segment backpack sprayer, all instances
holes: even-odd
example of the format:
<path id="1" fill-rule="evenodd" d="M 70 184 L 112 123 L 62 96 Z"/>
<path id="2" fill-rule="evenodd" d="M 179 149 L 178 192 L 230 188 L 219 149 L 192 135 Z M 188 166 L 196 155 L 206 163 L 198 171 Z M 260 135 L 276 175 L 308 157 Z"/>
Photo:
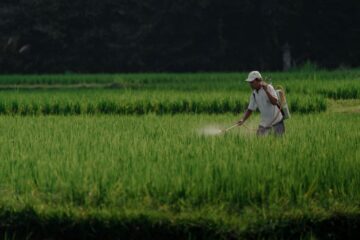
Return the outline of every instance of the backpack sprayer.
<path id="1" fill-rule="evenodd" d="M 278 89 L 276 89 L 276 93 L 278 98 L 278 102 L 281 113 L 282 112 L 284 121 L 285 120 L 291 117 L 288 106 L 285 95 L 285 92 L 282 86 L 278 86 Z"/>

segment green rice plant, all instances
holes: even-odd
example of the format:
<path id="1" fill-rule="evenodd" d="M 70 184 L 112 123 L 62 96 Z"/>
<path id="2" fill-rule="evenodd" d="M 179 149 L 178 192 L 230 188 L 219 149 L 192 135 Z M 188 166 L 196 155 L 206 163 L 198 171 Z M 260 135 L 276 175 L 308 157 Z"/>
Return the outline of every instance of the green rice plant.
<path id="1" fill-rule="evenodd" d="M 34 113 L 32 107 L 32 105 L 28 104 L 25 104 L 21 105 L 21 106 L 19 111 L 20 115 L 26 116 L 27 115 L 33 115 Z"/>
<path id="2" fill-rule="evenodd" d="M 326 99 L 321 96 L 307 97 L 309 96 L 301 95 L 296 95 L 288 98 L 288 103 L 290 107 L 290 111 L 295 112 L 304 113 L 304 114 L 308 113 L 321 112 L 326 111 L 327 107 Z"/>
<path id="3" fill-rule="evenodd" d="M 51 113 L 54 114 L 58 115 L 63 113 L 62 107 L 60 103 L 59 102 L 55 102 L 54 104 L 53 102 L 52 108 L 51 106 L 52 110 Z"/>
<path id="4" fill-rule="evenodd" d="M 80 114 L 146 114 L 151 113 L 160 114 L 194 113 L 236 113 L 243 112 L 247 106 L 251 89 L 243 82 L 238 81 L 247 75 L 239 73 L 207 74 L 136 74 L 114 75 L 57 75 L 35 76 L 12 76 L 8 79 L 17 79 L 21 82 L 29 77 L 29 83 L 38 82 L 61 83 L 61 77 L 64 76 L 64 83 L 68 83 L 94 81 L 105 82 L 109 80 L 123 81 L 129 84 L 145 84 L 142 90 L 120 89 L 77 90 L 75 89 L 46 91 L 42 90 L 20 90 L 3 92 L 0 98 L 0 102 L 4 102 L 2 114 L 20 114 L 25 115 L 42 114 L 46 115 L 53 114 L 75 115 Z M 325 97 L 337 99 L 351 99 L 358 98 L 359 85 L 357 69 L 350 73 L 341 71 L 329 72 L 320 71 L 314 72 L 268 73 L 263 73 L 274 77 L 274 86 L 283 85 L 287 92 L 291 112 L 307 113 L 325 111 L 327 107 Z M 36 108 L 32 110 L 31 104 L 35 104 Z M 180 86 L 191 86 L 185 89 Z M 2 76 L 1 78 L 7 79 L 7 76 Z"/>
<path id="5" fill-rule="evenodd" d="M 46 103 L 42 104 L 41 109 L 41 113 L 45 115 L 47 115 L 51 114 L 52 110 L 52 108 L 49 102 L 44 102 Z"/>
<path id="6" fill-rule="evenodd" d="M 96 105 L 92 104 L 94 103 L 89 102 L 88 104 L 87 102 L 86 109 L 86 114 L 88 114 L 92 115 L 97 113 Z"/>
<path id="7" fill-rule="evenodd" d="M 32 102 L 31 105 L 32 111 L 33 109 L 33 114 L 35 115 L 39 114 L 40 107 L 39 106 L 36 102 Z"/>
<path id="8" fill-rule="evenodd" d="M 74 89 L 81 87 L 82 84 L 96 84 L 92 87 L 105 88 L 109 90 L 117 88 L 131 90 L 149 90 L 153 91 L 160 90 L 165 90 L 169 91 L 174 90 L 189 92 L 194 91 L 236 91 L 247 92 L 251 89 L 245 81 L 247 73 L 147 73 L 139 74 L 88 74 L 30 75 L 4 75 L 0 76 L 0 87 L 7 88 L 17 85 L 16 88 L 20 88 L 37 84 L 44 87 L 51 86 L 61 88 L 61 86 L 72 85 Z M 282 85 L 288 93 L 295 93 L 312 94 L 322 92 L 324 93 L 336 91 L 346 86 L 350 86 L 354 89 L 360 89 L 360 69 L 354 69 L 352 70 L 339 70 L 333 71 L 315 70 L 284 72 L 263 72 L 263 76 L 271 83 L 275 86 Z M 358 93 L 351 92 L 352 96 L 358 98 Z M 336 97 L 344 96 L 341 94 Z M 347 98 L 347 94 L 343 95 Z"/>
<path id="9" fill-rule="evenodd" d="M 0 194 L 0 203 L 4 206 L 16 205 L 43 206 L 47 212 L 54 207 L 82 208 L 85 213 L 91 209 L 121 209 L 165 211 L 171 213 L 181 213 L 210 206 L 217 210 L 219 205 L 224 207 L 226 212 L 241 214 L 251 209 L 255 212 L 259 208 L 268 213 L 273 209 L 307 211 L 311 212 L 313 208 L 328 211 L 339 204 L 355 207 L 360 197 L 360 192 L 357 187 L 360 183 L 357 145 L 360 137 L 359 133 L 352 131 L 359 120 L 358 114 L 339 115 L 333 114 L 293 115 L 292 119 L 286 122 L 287 133 L 283 138 L 257 138 L 251 128 L 257 126 L 258 116 L 253 116 L 247 123 L 247 128 L 237 128 L 225 135 L 213 136 L 199 135 L 198 130 L 209 124 L 216 123 L 226 127 L 238 117 L 233 115 L 168 115 L 156 116 L 151 114 L 144 116 L 65 116 L 37 117 L 1 116 L 0 125 L 4 127 L 0 139 L 2 146 L 0 153 L 2 157 L 0 179 L 2 186 L 1 190 L 9 194 Z M 209 211 L 209 215 L 217 213 Z"/>
<path id="10" fill-rule="evenodd" d="M 350 86 L 346 88 L 342 87 L 343 88 L 329 89 L 325 90 L 325 89 L 318 91 L 322 94 L 329 98 L 336 99 L 358 99 L 360 96 L 360 89 L 353 86 Z"/>
<path id="11" fill-rule="evenodd" d="M 64 101 L 63 114 L 66 115 L 71 115 L 73 111 L 73 106 L 72 102 L 70 102 L 66 101 L 65 103 Z"/>
<path id="12" fill-rule="evenodd" d="M 3 102 L 0 102 L 0 113 L 1 115 L 9 113 L 7 112 L 8 108 L 5 106 L 7 105 Z"/>
<path id="13" fill-rule="evenodd" d="M 73 106 L 73 113 L 78 115 L 79 114 L 83 113 L 82 112 L 82 108 L 80 103 L 79 102 L 75 102 Z"/>
<path id="14" fill-rule="evenodd" d="M 12 101 L 10 109 L 10 112 L 13 114 L 17 114 L 19 111 L 19 103 L 16 101 Z"/>
<path id="15" fill-rule="evenodd" d="M 117 111 L 117 107 L 115 103 L 114 102 L 110 102 L 102 100 L 98 103 L 97 108 L 98 109 L 100 113 L 108 114 L 112 114 L 116 112 Z"/>
<path id="16" fill-rule="evenodd" d="M 4 102 L 3 107 L 3 114 L 14 114 L 31 115 L 35 114 L 52 115 L 104 114 L 144 114 L 151 113 L 160 114 L 195 113 L 208 113 L 212 114 L 231 113 L 239 113 L 244 111 L 248 105 L 249 93 L 243 93 L 239 95 L 238 93 L 215 92 L 189 93 L 170 91 L 139 91 L 133 92 L 98 90 L 80 92 L 66 91 L 52 91 L 51 93 L 39 91 L 25 92 L 7 92 L 0 98 L 0 102 Z M 317 112 L 326 110 L 326 102 L 324 98 L 319 95 L 308 96 L 296 94 L 288 95 L 291 111 L 305 113 Z"/>
<path id="17" fill-rule="evenodd" d="M 13 83 L 60 85 L 97 83 L 101 84 L 116 83 L 115 88 L 93 89 L 13 90 L 2 91 L 0 95 L 0 157 L 0 220 L 3 231 L 28 228 L 33 232 L 51 229 L 74 229 L 73 233 L 98 231 L 98 226 L 105 226 L 106 232 L 118 233 L 133 226 L 160 232 L 167 231 L 178 232 L 182 229 L 203 233 L 210 229 L 216 238 L 240 236 L 244 238 L 281 238 L 295 232 L 303 236 L 324 226 L 326 221 L 330 222 L 328 230 L 343 229 L 343 225 L 331 224 L 340 218 L 350 226 L 357 226 L 357 218 L 360 214 L 358 204 L 360 197 L 359 131 L 354 131 L 360 121 L 355 99 L 351 109 L 340 114 L 326 112 L 328 99 L 354 99 L 359 97 L 359 71 L 308 71 L 285 73 L 263 73 L 273 78 L 273 85 L 281 84 L 285 87 L 292 118 L 286 121 L 286 134 L 281 139 L 270 136 L 266 138 L 255 137 L 259 116 L 256 112 L 244 125 L 221 135 L 209 136 L 203 131 L 208 125 L 226 128 L 241 117 L 248 104 L 251 90 L 243 81 L 247 73 L 151 74 L 56 75 L 30 76 L 0 76 L 0 88 Z M 345 101 L 328 101 L 340 105 Z"/>

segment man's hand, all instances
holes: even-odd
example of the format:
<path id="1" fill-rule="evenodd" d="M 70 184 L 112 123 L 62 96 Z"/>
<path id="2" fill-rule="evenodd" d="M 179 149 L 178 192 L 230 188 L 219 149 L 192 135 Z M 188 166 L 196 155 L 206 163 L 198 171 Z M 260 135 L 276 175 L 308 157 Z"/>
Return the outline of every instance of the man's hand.
<path id="1" fill-rule="evenodd" d="M 265 82 L 263 80 L 260 84 L 261 86 L 264 90 L 268 97 L 270 102 L 272 103 L 270 104 L 277 105 L 278 101 L 279 100 L 268 91 L 268 84 Z"/>
<path id="2" fill-rule="evenodd" d="M 267 89 L 268 84 L 264 81 L 261 81 L 260 86 L 261 84 L 261 86 L 264 90 L 268 90 Z"/>
<path id="3" fill-rule="evenodd" d="M 235 123 L 239 125 L 237 126 L 241 126 L 245 121 L 242 119 L 241 119 Z"/>

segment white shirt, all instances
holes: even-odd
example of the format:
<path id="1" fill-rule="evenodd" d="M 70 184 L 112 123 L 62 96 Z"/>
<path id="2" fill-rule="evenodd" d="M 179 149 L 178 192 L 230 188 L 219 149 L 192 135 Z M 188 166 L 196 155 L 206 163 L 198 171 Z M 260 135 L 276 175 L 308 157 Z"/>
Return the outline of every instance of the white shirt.
<path id="1" fill-rule="evenodd" d="M 248 108 L 249 110 L 254 111 L 258 108 L 261 114 L 261 118 L 260 125 L 264 127 L 270 127 L 278 123 L 282 120 L 282 115 L 278 107 L 277 106 L 272 104 L 264 89 L 262 87 L 261 89 L 253 91 L 253 94 L 251 94 L 249 103 Z M 267 88 L 268 92 L 275 98 L 278 99 L 275 89 L 270 85 L 268 85 Z M 254 98 L 255 95 L 255 100 Z"/>

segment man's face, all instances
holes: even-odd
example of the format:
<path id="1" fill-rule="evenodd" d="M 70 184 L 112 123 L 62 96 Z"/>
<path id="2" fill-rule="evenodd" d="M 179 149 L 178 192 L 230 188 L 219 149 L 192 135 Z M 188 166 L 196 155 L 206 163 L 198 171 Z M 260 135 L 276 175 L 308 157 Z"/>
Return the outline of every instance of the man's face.
<path id="1" fill-rule="evenodd" d="M 249 83 L 252 89 L 255 90 L 259 90 L 261 87 L 261 80 L 259 79 L 255 79 L 255 80 Z"/>

